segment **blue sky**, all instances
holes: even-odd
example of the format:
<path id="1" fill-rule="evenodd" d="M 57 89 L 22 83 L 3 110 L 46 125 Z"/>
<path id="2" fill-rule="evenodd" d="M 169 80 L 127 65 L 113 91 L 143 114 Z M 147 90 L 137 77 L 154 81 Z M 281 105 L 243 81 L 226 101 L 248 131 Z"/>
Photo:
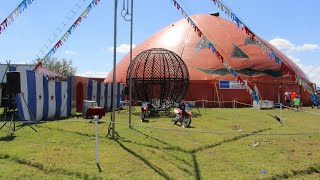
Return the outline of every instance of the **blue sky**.
<path id="1" fill-rule="evenodd" d="M 296 62 L 315 83 L 320 84 L 320 39 L 319 35 L 320 25 L 318 10 L 320 4 L 319 0 L 306 0 L 302 2 L 287 0 L 270 0 L 266 1 L 248 0 L 237 1 L 223 0 L 242 21 L 258 35 L 273 44 Z M 57 0 L 53 1 L 45 0 L 34 0 L 33 4 L 28 7 L 0 36 L 0 62 L 4 64 L 6 60 L 10 60 L 14 63 L 29 63 L 38 56 L 42 57 L 46 54 L 39 53 L 40 49 L 48 52 L 51 48 L 69 28 L 76 19 L 86 8 L 92 0 Z M 67 41 L 52 57 L 72 59 L 80 75 L 104 77 L 106 73 L 112 69 L 113 59 L 113 28 L 114 0 L 100 0 L 99 4 L 90 12 L 87 18 L 74 31 Z M 134 35 L 133 40 L 134 44 L 139 44 L 150 36 L 171 23 L 183 18 L 180 12 L 174 8 L 170 0 L 135 0 L 134 21 Z M 119 0 L 118 14 L 118 35 L 117 42 L 119 49 L 117 56 L 118 61 L 126 54 L 129 41 L 130 23 L 123 20 L 120 14 L 123 4 L 123 0 Z M 222 12 L 213 4 L 212 0 L 177 0 L 189 15 L 203 13 Z M 0 0 L 0 23 L 4 20 L 22 0 Z M 76 10 L 75 4 L 83 4 L 62 31 L 58 33 L 57 28 L 62 27 L 62 22 L 66 22 L 66 16 L 71 17 L 71 9 Z M 53 39 L 54 43 L 47 50 L 43 44 L 49 45 L 49 39 Z M 57 34 L 58 38 L 53 38 L 53 33 Z"/>

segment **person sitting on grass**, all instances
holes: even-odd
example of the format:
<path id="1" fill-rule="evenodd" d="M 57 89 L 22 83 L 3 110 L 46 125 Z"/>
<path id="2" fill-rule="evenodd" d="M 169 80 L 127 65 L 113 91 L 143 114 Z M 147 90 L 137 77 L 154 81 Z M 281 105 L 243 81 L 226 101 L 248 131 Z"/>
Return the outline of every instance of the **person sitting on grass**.
<path id="1" fill-rule="evenodd" d="M 298 111 L 300 104 L 300 98 L 299 100 L 298 96 L 296 96 L 293 101 L 294 105 L 296 109 L 296 111 Z"/>

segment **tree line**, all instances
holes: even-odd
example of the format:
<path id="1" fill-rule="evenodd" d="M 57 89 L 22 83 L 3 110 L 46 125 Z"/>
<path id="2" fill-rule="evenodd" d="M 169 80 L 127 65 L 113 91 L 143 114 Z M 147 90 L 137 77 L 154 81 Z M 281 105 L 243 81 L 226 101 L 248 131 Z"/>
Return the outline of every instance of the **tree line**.
<path id="1" fill-rule="evenodd" d="M 57 73 L 59 73 L 63 75 L 64 76 L 71 76 L 75 74 L 77 69 L 73 64 L 71 59 L 67 59 L 63 58 L 59 59 L 55 57 L 50 57 L 52 58 L 44 58 L 40 59 L 40 58 L 34 60 L 33 63 L 37 64 L 40 63 L 46 68 Z"/>

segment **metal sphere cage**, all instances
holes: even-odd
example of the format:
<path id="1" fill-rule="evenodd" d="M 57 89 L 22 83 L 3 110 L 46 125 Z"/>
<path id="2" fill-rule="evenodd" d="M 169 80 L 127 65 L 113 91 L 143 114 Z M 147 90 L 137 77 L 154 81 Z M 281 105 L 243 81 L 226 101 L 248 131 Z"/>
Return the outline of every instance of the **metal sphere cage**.
<path id="1" fill-rule="evenodd" d="M 156 106 L 161 109 L 162 104 L 171 104 L 175 102 L 180 102 L 187 92 L 189 85 L 189 73 L 186 65 L 179 55 L 171 51 L 161 48 L 151 48 L 153 49 L 146 50 L 142 52 L 135 57 L 132 62 L 132 96 L 133 100 L 139 101 L 150 102 L 156 102 Z M 126 78 L 126 83 L 129 88 L 130 66 L 127 71 Z"/>

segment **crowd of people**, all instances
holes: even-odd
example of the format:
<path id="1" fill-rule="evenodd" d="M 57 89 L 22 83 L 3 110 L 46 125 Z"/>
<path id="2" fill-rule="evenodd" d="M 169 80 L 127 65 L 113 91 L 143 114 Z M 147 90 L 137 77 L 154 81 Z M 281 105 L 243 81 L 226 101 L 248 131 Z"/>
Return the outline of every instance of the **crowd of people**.
<path id="1" fill-rule="evenodd" d="M 295 108 L 295 110 L 301 109 L 301 103 L 299 94 L 298 94 L 294 91 L 293 90 L 285 92 L 284 96 L 285 100 L 285 105 L 288 107 Z M 314 92 L 316 93 L 312 93 L 310 97 L 312 102 L 313 102 L 312 107 L 312 108 L 315 107 L 320 108 L 320 93 Z"/>

